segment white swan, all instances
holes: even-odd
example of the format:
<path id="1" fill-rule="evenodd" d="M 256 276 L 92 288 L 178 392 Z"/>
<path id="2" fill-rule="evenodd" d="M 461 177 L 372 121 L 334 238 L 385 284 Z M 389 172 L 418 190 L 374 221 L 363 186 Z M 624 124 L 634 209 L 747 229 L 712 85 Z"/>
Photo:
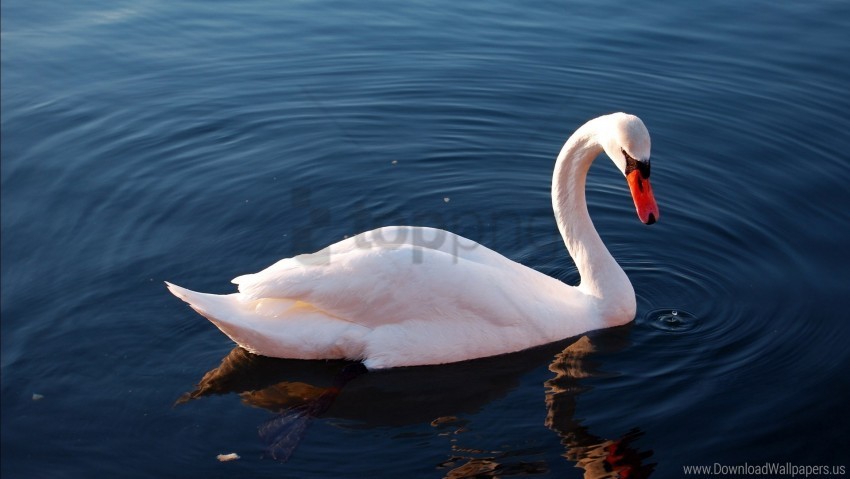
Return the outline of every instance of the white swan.
<path id="1" fill-rule="evenodd" d="M 624 324 L 634 319 L 636 308 L 634 291 L 628 278 L 605 247 L 592 224 L 585 201 L 585 177 L 594 158 L 604 150 L 625 175 L 640 219 L 650 225 L 658 219 L 658 210 L 649 181 L 650 137 L 642 121 L 634 115 L 615 113 L 588 121 L 566 141 L 557 159 L 553 175 L 552 198 L 557 225 L 582 278 L 576 288 L 513 261 L 473 241 L 439 229 L 394 225 L 369 231 L 337 243 L 318 252 L 284 259 L 260 272 L 237 277 L 238 293 L 217 295 L 194 292 L 166 282 L 170 291 L 212 322 L 236 343 L 252 352 L 266 356 L 307 359 L 343 358 L 363 361 L 368 369 L 446 363 L 512 352 L 570 337 L 587 331 Z"/>

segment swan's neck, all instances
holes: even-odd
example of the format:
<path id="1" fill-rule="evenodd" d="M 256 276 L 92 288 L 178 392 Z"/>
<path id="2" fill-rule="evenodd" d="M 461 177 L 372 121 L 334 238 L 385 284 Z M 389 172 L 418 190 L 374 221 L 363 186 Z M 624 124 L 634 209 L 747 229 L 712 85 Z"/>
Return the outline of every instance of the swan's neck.
<path id="1" fill-rule="evenodd" d="M 557 224 L 566 246 L 575 263 L 581 278 L 579 288 L 583 292 L 595 298 L 606 320 L 610 322 L 626 322 L 633 319 L 635 310 L 634 291 L 626 275 L 605 246 L 592 223 L 587 208 L 585 196 L 586 176 L 593 161 L 603 150 L 597 138 L 596 131 L 601 126 L 599 120 L 592 120 L 577 130 L 567 141 L 558 156 L 554 170 L 552 192 L 553 206 Z"/>

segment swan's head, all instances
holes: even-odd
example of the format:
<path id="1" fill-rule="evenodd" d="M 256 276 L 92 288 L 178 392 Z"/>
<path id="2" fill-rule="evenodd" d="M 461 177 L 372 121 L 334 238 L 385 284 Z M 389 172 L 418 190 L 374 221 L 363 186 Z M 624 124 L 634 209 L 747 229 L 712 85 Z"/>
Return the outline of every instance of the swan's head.
<path id="1" fill-rule="evenodd" d="M 607 154 L 626 177 L 639 218 L 644 224 L 653 224 L 659 219 L 659 212 L 649 180 L 650 174 L 650 137 L 648 131 L 642 121 L 636 116 L 624 113 L 616 113 L 602 117 L 605 126 L 599 130 L 597 139 Z"/>

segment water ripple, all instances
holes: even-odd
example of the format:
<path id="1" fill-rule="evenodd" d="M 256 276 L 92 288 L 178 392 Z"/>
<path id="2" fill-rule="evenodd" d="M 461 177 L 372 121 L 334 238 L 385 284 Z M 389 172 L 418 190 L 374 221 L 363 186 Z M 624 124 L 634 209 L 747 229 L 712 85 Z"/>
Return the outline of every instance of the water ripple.
<path id="1" fill-rule="evenodd" d="M 698 326 L 699 321 L 697 317 L 691 313 L 674 309 L 663 308 L 650 311 L 644 315 L 643 322 L 649 323 L 653 327 L 659 330 L 671 333 L 683 333 L 691 330 Z"/>

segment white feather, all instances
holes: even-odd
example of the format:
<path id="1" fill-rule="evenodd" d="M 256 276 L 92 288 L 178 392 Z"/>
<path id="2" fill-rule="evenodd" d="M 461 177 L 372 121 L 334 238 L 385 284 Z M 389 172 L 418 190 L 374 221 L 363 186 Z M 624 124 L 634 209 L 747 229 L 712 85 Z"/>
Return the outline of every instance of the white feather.
<path id="1" fill-rule="evenodd" d="M 606 250 L 590 222 L 584 202 L 584 177 L 591 162 L 611 140 L 624 134 L 631 143 L 648 142 L 648 138 L 629 138 L 635 127 L 623 128 L 620 113 L 589 121 L 567 141 L 556 162 L 553 197 L 558 225 L 582 275 L 582 286 L 572 287 L 511 260 L 469 239 L 439 229 L 404 226 L 392 226 L 369 231 L 332 245 L 316 253 L 284 259 L 262 271 L 234 278 L 239 292 L 227 295 L 198 293 L 167 283 L 169 291 L 189 304 L 240 345 L 253 352 L 267 356 L 308 359 L 348 358 L 363 361 L 369 369 L 402 366 L 445 363 L 511 352 L 569 337 L 590 330 L 629 322 L 634 316 L 635 295 L 626 275 Z"/>

